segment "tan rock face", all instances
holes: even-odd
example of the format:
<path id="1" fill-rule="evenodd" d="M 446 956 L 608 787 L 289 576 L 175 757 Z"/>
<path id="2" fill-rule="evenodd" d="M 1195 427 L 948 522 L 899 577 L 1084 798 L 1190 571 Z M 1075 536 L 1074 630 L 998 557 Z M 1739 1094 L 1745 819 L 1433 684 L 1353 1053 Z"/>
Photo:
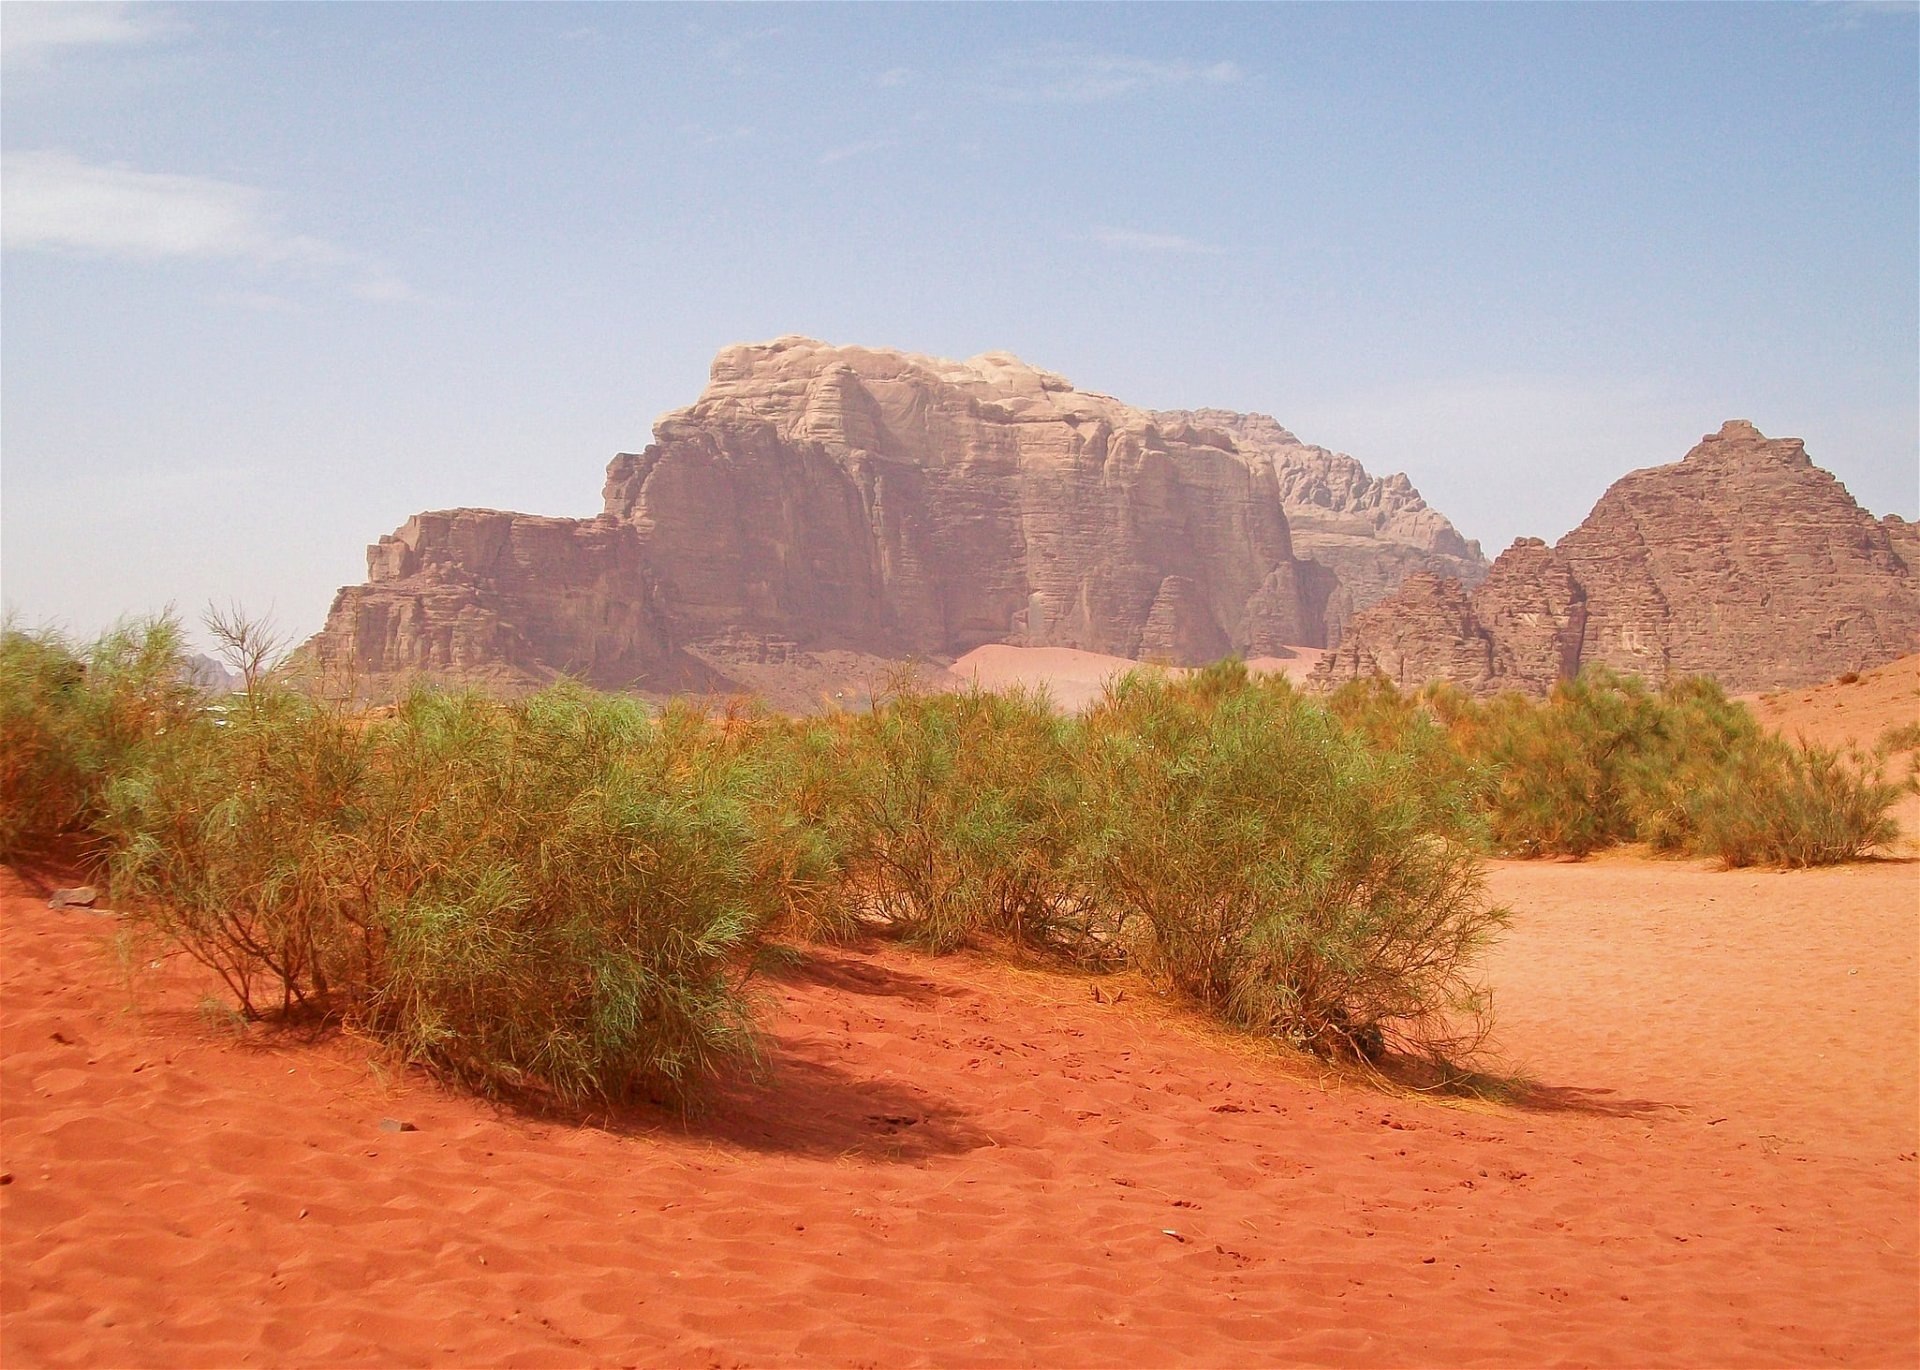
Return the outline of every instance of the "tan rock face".
<path id="1" fill-rule="evenodd" d="M 1489 635 L 1476 618 L 1468 591 L 1458 579 L 1421 572 L 1409 576 L 1391 597 L 1355 615 L 1342 642 L 1320 660 L 1312 678 L 1316 684 L 1331 685 L 1346 680 L 1383 676 L 1405 689 L 1433 680 L 1450 680 L 1472 690 L 1484 690 L 1492 675 L 1493 645 Z"/>
<path id="2" fill-rule="evenodd" d="M 1274 472 L 1296 555 L 1331 570 L 1340 585 L 1327 610 L 1329 640 L 1339 640 L 1349 616 L 1383 599 L 1411 574 L 1425 572 L 1458 579 L 1470 587 L 1484 578 L 1489 568 L 1478 544 L 1463 537 L 1443 515 L 1429 506 L 1403 473 L 1375 478 L 1353 457 L 1304 443 L 1270 416 L 1206 409 L 1157 412 L 1155 417 L 1169 434 L 1210 435 L 1216 446 L 1225 437 L 1243 454 L 1268 463 Z"/>
<path id="3" fill-rule="evenodd" d="M 1491 644 L 1489 679 L 1474 686 L 1492 693 L 1508 689 L 1528 691 L 1579 672 L 1588 614 L 1586 591 L 1574 578 L 1564 556 L 1538 539 L 1519 539 L 1496 559 L 1485 580 L 1472 592 L 1472 614 Z"/>
<path id="4" fill-rule="evenodd" d="M 578 522 L 470 510 L 420 516 L 371 551 L 369 584 L 342 591 L 315 650 L 375 677 L 410 670 L 484 677 L 582 671 L 597 684 L 669 687 L 708 665 L 828 651 L 953 657 L 989 641 L 1058 646 L 1190 664 L 1235 651 L 1262 656 L 1325 641 L 1327 612 L 1341 588 L 1324 567 L 1295 558 L 1273 461 L 1241 452 L 1229 433 L 1175 425 L 997 353 L 958 363 L 791 338 L 723 350 L 700 400 L 659 420 L 653 445 L 610 464 L 602 516 Z"/>
<path id="5" fill-rule="evenodd" d="M 1888 539 L 1890 546 L 1906 567 L 1910 575 L 1920 577 L 1920 525 L 1908 521 L 1896 514 L 1889 514 L 1881 517 L 1880 524 Z"/>
<path id="6" fill-rule="evenodd" d="M 610 519 L 565 520 L 473 508 L 421 514 L 368 550 L 369 581 L 340 591 L 314 648 L 331 668 L 372 676 L 421 673 L 506 685 L 541 684 L 563 673 L 612 686 L 644 676 L 696 689 L 709 678 L 703 666 L 673 649 L 635 530 Z"/>
<path id="7" fill-rule="evenodd" d="M 1362 674 L 1384 654 L 1424 663 L 1441 661 L 1462 642 L 1485 641 L 1491 653 L 1484 676 L 1469 658 L 1440 675 L 1480 692 L 1512 687 L 1540 694 L 1582 665 L 1598 663 L 1658 681 L 1674 674 L 1710 673 L 1735 692 L 1797 686 L 1878 664 L 1920 647 L 1920 585 L 1897 549 L 1905 528 L 1871 518 L 1830 474 L 1812 465 L 1799 439 L 1768 440 L 1746 421 L 1734 420 L 1706 438 L 1680 463 L 1633 472 L 1609 488 L 1586 520 L 1552 549 L 1525 539 L 1503 554 L 1472 598 L 1469 617 L 1456 626 L 1433 617 L 1428 595 L 1407 588 L 1352 624 L 1348 640 L 1322 664 L 1323 683 Z"/>

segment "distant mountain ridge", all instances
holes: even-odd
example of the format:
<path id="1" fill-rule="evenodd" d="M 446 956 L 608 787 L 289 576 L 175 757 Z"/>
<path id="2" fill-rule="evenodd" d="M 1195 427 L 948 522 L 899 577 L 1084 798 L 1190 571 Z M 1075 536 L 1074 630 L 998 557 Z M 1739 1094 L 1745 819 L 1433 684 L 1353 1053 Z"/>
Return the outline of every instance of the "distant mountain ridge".
<path id="1" fill-rule="evenodd" d="M 1215 410 L 1158 414 L 1088 391 L 1001 352 L 960 362 L 791 337 L 721 350 L 700 399 L 661 418 L 645 451 L 617 456 L 608 468 L 603 512 L 592 519 L 558 519 L 471 508 L 420 514 L 369 550 L 369 581 L 342 589 L 311 652 L 374 683 L 415 673 L 518 687 L 571 673 L 608 688 L 718 689 L 909 657 L 951 659 L 987 642 L 1056 646 L 1180 664 L 1324 644 L 1414 567 L 1477 576 L 1485 562 L 1400 476 L 1378 481 L 1351 459 L 1302 444 L 1271 418 Z"/>
<path id="2" fill-rule="evenodd" d="M 1515 541 L 1476 588 L 1445 577 L 1410 575 L 1393 594 L 1354 617 L 1338 647 L 1321 660 L 1314 678 L 1322 685 L 1379 674 L 1405 685 L 1447 679 L 1479 694 L 1511 689 L 1540 695 L 1585 665 L 1603 665 L 1658 682 L 1677 674 L 1707 674 L 1735 693 L 1794 687 L 1873 667 L 1920 648 L 1920 542 L 1904 519 L 1876 519 L 1860 507 L 1837 479 L 1811 462 L 1800 439 L 1768 439 L 1746 420 L 1730 420 L 1675 463 L 1631 472 L 1610 486 L 1584 521 L 1552 548 L 1536 538 Z"/>

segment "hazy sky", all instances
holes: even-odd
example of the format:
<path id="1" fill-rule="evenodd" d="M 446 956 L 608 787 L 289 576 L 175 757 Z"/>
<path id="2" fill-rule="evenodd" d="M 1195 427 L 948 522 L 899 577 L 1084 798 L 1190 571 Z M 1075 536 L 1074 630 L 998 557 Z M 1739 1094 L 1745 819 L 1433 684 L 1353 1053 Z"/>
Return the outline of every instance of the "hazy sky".
<path id="1" fill-rule="evenodd" d="M 479 504 L 555 515 L 597 513 L 605 462 L 645 443 L 656 415 L 694 400 L 721 345 L 790 333 L 960 357 L 998 348 L 1140 406 L 1253 409 L 1414 484 L 1491 554 L 1521 533 L 1557 538 L 1627 469 L 1674 460 L 1728 416 L 1798 437 L 1871 511 L 1920 515 L 1920 212 L 1916 16 L 1913 4 L 1091 7 L 462 5 L 42 6 L 0 6 L 5 167 L 0 193 L 0 591 L 20 615 L 90 633 L 123 612 L 234 601 L 301 636 L 318 629 L 334 588 L 364 578 L 364 546 L 420 509 Z"/>

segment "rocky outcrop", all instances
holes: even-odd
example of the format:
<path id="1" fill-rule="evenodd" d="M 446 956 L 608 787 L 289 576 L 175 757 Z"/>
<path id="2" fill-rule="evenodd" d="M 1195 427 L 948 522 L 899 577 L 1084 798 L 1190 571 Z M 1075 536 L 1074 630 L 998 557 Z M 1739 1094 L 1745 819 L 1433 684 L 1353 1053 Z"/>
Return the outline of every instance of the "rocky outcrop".
<path id="1" fill-rule="evenodd" d="M 1899 556 L 1911 575 L 1920 577 L 1920 525 L 1909 521 L 1896 514 L 1888 514 L 1881 518 L 1880 523 L 1895 554 Z"/>
<path id="2" fill-rule="evenodd" d="M 1586 520 L 1551 550 L 1535 539 L 1518 542 L 1498 559 L 1459 617 L 1435 613 L 1436 590 L 1411 583 L 1353 623 L 1345 641 L 1323 661 L 1317 679 L 1323 684 L 1380 671 L 1401 680 L 1445 678 L 1482 693 L 1510 687 L 1538 694 L 1585 665 L 1598 664 L 1658 681 L 1675 674 L 1709 674 L 1739 692 L 1793 687 L 1881 663 L 1920 647 L 1920 584 L 1899 550 L 1905 521 L 1875 521 L 1833 476 L 1813 465 L 1798 439 L 1768 440 L 1746 421 L 1734 420 L 1704 439 L 1680 463 L 1632 472 L 1609 488 Z"/>
<path id="3" fill-rule="evenodd" d="M 1272 466 L 1290 528 L 1295 554 L 1328 569 L 1339 582 L 1327 609 L 1329 641 L 1338 641 L 1350 616 L 1382 599 L 1418 571 L 1456 579 L 1471 587 L 1487 575 L 1488 565 L 1478 543 L 1465 539 L 1443 515 L 1430 507 L 1403 473 L 1376 478 L 1350 456 L 1305 443 L 1268 415 L 1206 409 L 1156 412 L 1155 416 L 1167 432 L 1205 434 L 1218 445 L 1223 437 L 1242 453 Z"/>
<path id="4" fill-rule="evenodd" d="M 1339 646 L 1323 656 L 1312 677 L 1317 684 L 1329 685 L 1347 680 L 1382 676 L 1405 689 L 1434 680 L 1451 680 L 1471 689 L 1482 689 L 1492 676 L 1492 647 L 1490 636 L 1476 618 L 1469 592 L 1460 580 L 1421 571 L 1407 577 L 1392 597 L 1356 614 Z"/>
<path id="5" fill-rule="evenodd" d="M 565 673 L 603 684 L 643 679 L 686 689 L 711 683 L 711 672 L 673 644 L 636 529 L 610 517 L 570 521 L 477 508 L 419 514 L 368 550 L 369 582 L 340 590 L 315 648 L 326 666 L 369 677 L 419 674 L 507 686 L 541 683 Z"/>
<path id="6" fill-rule="evenodd" d="M 1489 676 L 1473 687 L 1484 692 L 1529 691 L 1579 672 L 1588 616 L 1587 593 L 1573 575 L 1564 556 L 1537 538 L 1518 539 L 1496 559 L 1484 581 L 1472 593 L 1473 616 L 1489 642 Z"/>
<path id="7" fill-rule="evenodd" d="M 722 351 L 700 400 L 659 420 L 650 447 L 614 458 L 607 475 L 604 513 L 587 521 L 469 510 L 420 515 L 369 551 L 369 583 L 341 591 L 313 651 L 373 678 L 412 671 L 517 683 L 568 671 L 601 685 L 675 689 L 775 654 L 837 652 L 950 658 L 987 642 L 1014 641 L 1190 664 L 1230 652 L 1282 656 L 1289 645 L 1321 646 L 1338 583 L 1323 567 L 1295 556 L 1273 461 L 1242 452 L 1228 432 L 1162 420 L 998 353 L 957 362 L 789 338 Z"/>

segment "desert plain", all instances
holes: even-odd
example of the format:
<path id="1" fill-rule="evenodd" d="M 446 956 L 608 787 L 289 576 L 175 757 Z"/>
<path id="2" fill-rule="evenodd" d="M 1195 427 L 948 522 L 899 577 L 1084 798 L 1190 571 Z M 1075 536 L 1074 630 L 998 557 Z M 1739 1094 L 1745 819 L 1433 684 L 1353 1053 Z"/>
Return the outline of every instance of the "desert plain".
<path id="1" fill-rule="evenodd" d="M 691 1115 L 647 1109 L 557 1119 L 504 1110 L 393 1066 L 367 1041 L 237 1024 L 209 1006 L 207 977 L 184 958 L 129 954 L 111 917 L 46 907 L 61 869 L 6 871 L 0 950 L 0 1363 L 26 1365 L 1912 1365 L 1920 1355 L 1920 812 L 1907 798 L 1900 846 L 1882 859 L 1805 872 L 1734 871 L 1627 851 L 1579 862 L 1492 862 L 1489 889 L 1515 919 L 1486 965 L 1499 1020 L 1487 1065 L 1506 1082 L 1486 1099 L 1382 1086 L 1203 1024 L 1138 981 L 1062 974 L 967 954 L 923 957 L 884 943 L 796 950 L 758 981 L 768 1036 L 764 1069 L 727 1080 Z M 1754 699 L 1769 725 L 1820 740 L 1869 739 L 1914 717 L 1920 660 L 1910 656 L 1855 681 Z"/>

